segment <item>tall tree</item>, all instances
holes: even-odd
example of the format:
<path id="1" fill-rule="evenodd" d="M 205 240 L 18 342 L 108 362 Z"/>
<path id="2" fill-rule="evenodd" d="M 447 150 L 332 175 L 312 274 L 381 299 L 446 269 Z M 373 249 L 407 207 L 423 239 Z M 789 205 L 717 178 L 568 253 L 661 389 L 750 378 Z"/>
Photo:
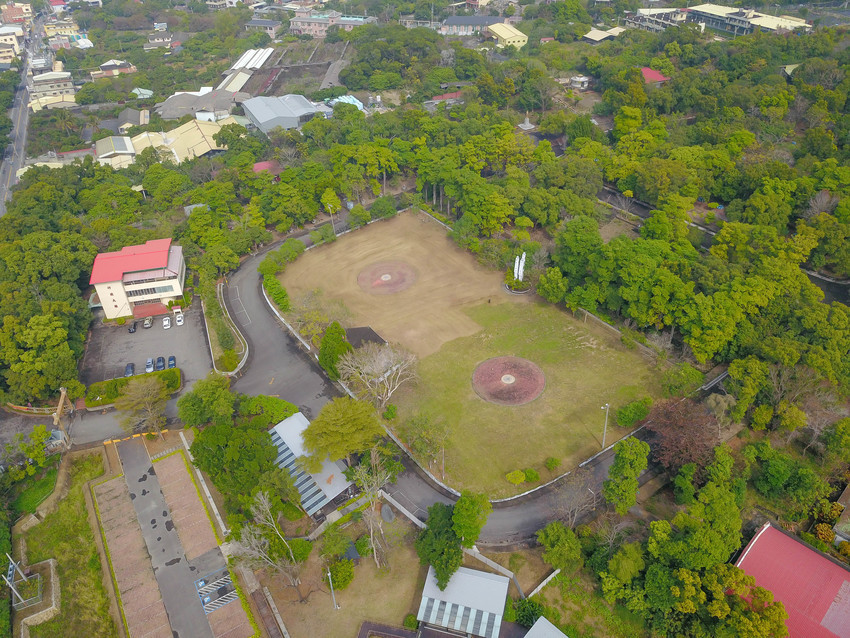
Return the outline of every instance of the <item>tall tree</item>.
<path id="1" fill-rule="evenodd" d="M 305 449 L 308 454 L 306 461 L 309 467 L 317 467 L 327 458 L 333 461 L 347 458 L 350 454 L 368 449 L 384 431 L 373 406 L 369 403 L 346 397 L 336 398 L 324 406 L 315 420 L 311 422 L 302 435 Z"/>
<path id="2" fill-rule="evenodd" d="M 425 565 L 430 564 L 434 569 L 438 587 L 442 590 L 445 589 L 451 577 L 462 565 L 463 557 L 460 539 L 454 531 L 452 516 L 453 507 L 442 503 L 436 503 L 428 508 L 428 517 L 426 525 L 415 542 L 415 547 L 421 563 Z"/>
<path id="3" fill-rule="evenodd" d="M 122 426 L 128 433 L 153 432 L 161 435 L 161 430 L 165 423 L 165 409 L 170 394 L 164 382 L 157 376 L 147 375 L 131 379 L 127 384 L 115 402 L 116 409 L 122 413 L 120 420 Z"/>
<path id="4" fill-rule="evenodd" d="M 198 380 L 191 391 L 181 396 L 177 403 L 179 417 L 187 426 L 194 427 L 202 426 L 208 423 L 219 425 L 232 423 L 235 408 L 236 396 L 229 391 L 230 378 L 212 373 L 204 379 Z"/>
<path id="5" fill-rule="evenodd" d="M 646 428 L 654 434 L 652 457 L 670 472 L 675 474 L 683 465 L 694 462 L 701 467 L 711 460 L 713 447 L 715 442 L 716 420 L 703 406 L 690 399 L 661 401 L 654 405 L 646 422 Z"/>
<path id="6" fill-rule="evenodd" d="M 477 494 L 467 490 L 463 490 L 459 499 L 454 506 L 452 517 L 454 533 L 461 539 L 461 544 L 465 547 L 470 548 L 474 546 L 492 510 L 492 506 L 485 494 Z"/>
<path id="7" fill-rule="evenodd" d="M 554 521 L 537 532 L 537 540 L 546 549 L 543 553 L 543 560 L 555 569 L 559 569 L 566 575 L 570 575 L 583 565 L 583 557 L 581 545 L 573 530 L 566 527 L 562 522 Z"/>
<path id="8" fill-rule="evenodd" d="M 337 380 L 341 377 L 337 365 L 341 357 L 348 352 L 352 351 L 352 345 L 346 341 L 346 334 L 344 329 L 337 321 L 333 321 L 326 329 L 320 344 L 320 348 L 318 360 L 319 364 L 326 372 L 331 380 Z"/>
<path id="9" fill-rule="evenodd" d="M 630 437 L 617 443 L 614 447 L 615 456 L 614 461 L 609 469 L 608 478 L 603 485 L 603 495 L 607 501 L 615 506 L 615 511 L 623 517 L 636 502 L 636 497 L 639 486 L 638 478 L 648 465 L 648 456 L 650 448 L 647 443 L 634 437 Z"/>

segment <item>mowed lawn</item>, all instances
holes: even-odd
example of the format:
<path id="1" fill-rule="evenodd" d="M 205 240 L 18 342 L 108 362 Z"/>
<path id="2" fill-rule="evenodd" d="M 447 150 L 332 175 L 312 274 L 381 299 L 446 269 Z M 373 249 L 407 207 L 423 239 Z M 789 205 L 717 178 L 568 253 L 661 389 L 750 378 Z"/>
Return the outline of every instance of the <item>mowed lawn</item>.
<path id="1" fill-rule="evenodd" d="M 659 372 L 639 351 L 626 349 L 615 334 L 601 326 L 582 322 L 568 312 L 542 302 L 486 304 L 466 309 L 467 314 L 483 328 L 473 336 L 455 339 L 419 363 L 420 382 L 397 393 L 393 400 L 399 407 L 398 426 L 411 416 L 421 412 L 447 421 L 452 436 L 445 453 L 446 482 L 458 489 L 466 488 L 487 493 L 492 499 L 516 494 L 540 483 L 513 486 L 503 478 L 511 470 L 534 468 L 540 473 L 542 483 L 553 475 L 543 466 L 549 456 L 562 460 L 558 473 L 572 468 L 601 449 L 605 413 L 599 406 L 611 403 L 607 445 L 629 433 L 615 425 L 615 409 L 633 400 L 659 394 Z M 470 378 L 479 362 L 501 355 L 523 356 L 537 364 L 546 375 L 546 388 L 539 398 L 523 406 L 508 407 L 485 402 L 474 392 Z"/>

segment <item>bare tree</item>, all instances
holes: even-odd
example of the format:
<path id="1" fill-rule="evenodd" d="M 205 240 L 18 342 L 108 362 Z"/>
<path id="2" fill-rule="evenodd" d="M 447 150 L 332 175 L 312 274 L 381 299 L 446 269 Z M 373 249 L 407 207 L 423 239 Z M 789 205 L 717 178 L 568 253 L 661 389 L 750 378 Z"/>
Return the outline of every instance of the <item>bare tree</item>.
<path id="1" fill-rule="evenodd" d="M 783 400 L 790 404 L 797 404 L 810 395 L 817 389 L 822 380 L 821 375 L 811 368 L 803 365 L 789 366 L 778 364 L 770 365 L 768 378 L 769 382 L 769 389 L 772 399 L 772 407 L 777 408 Z"/>
<path id="2" fill-rule="evenodd" d="M 159 435 L 165 423 L 165 410 L 168 398 L 170 394 L 164 382 L 158 376 L 145 376 L 131 379 L 124 389 L 122 394 L 115 400 L 115 406 L 122 414 L 120 421 L 123 428 L 131 433 L 148 432 L 155 432 Z"/>
<path id="3" fill-rule="evenodd" d="M 387 344 L 376 344 L 370 342 L 355 350 L 344 354 L 336 365 L 342 380 L 355 386 L 355 390 L 373 400 L 379 409 L 384 409 L 395 391 L 404 384 L 416 379 L 416 356 L 398 346 Z"/>
<path id="4" fill-rule="evenodd" d="M 804 455 L 813 445 L 818 444 L 824 432 L 840 419 L 848 415 L 848 409 L 846 405 L 837 399 L 833 393 L 826 389 L 822 389 L 808 398 L 803 404 L 802 409 L 806 413 L 807 419 L 805 430 L 809 432 L 810 438 L 803 450 Z"/>
<path id="5" fill-rule="evenodd" d="M 246 563 L 253 569 L 271 569 L 281 575 L 288 586 L 295 589 L 301 602 L 306 602 L 311 591 L 304 595 L 299 587 L 301 583 L 300 574 L 304 563 L 296 559 L 290 544 L 285 537 L 277 521 L 277 516 L 273 509 L 271 498 L 267 492 L 259 492 L 256 496 L 251 508 L 252 522 L 245 524 L 240 531 L 239 539 L 231 542 L 231 552 Z M 281 552 L 281 543 L 285 550 Z"/>
<path id="6" fill-rule="evenodd" d="M 722 439 L 723 430 L 732 424 L 732 419 L 730 414 L 737 402 L 734 396 L 728 394 L 714 393 L 709 396 L 706 400 L 706 405 L 716 419 L 718 441 Z"/>
<path id="7" fill-rule="evenodd" d="M 827 190 L 821 190 L 810 199 L 807 207 L 802 213 L 802 217 L 808 219 L 813 217 L 823 212 L 830 213 L 834 211 L 841 199 L 833 195 Z"/>
<path id="8" fill-rule="evenodd" d="M 404 425 L 403 431 L 406 442 L 414 452 L 428 460 L 429 467 L 434 463 L 439 461 L 441 456 L 443 461 L 441 465 L 443 478 L 445 474 L 444 453 L 449 436 L 449 427 L 443 418 L 435 419 L 425 414 L 419 414 L 408 419 Z"/>
<path id="9" fill-rule="evenodd" d="M 633 213 L 635 206 L 635 199 L 619 192 L 613 196 L 613 205 L 627 213 Z"/>
<path id="10" fill-rule="evenodd" d="M 386 468 L 378 448 L 374 447 L 369 452 L 369 464 L 362 462 L 353 469 L 353 480 L 367 499 L 369 506 L 364 513 L 363 519 L 366 523 L 370 533 L 370 542 L 373 552 L 373 557 L 378 568 L 386 565 L 386 555 L 385 540 L 383 530 L 383 520 L 376 508 L 380 491 L 392 478 L 390 471 Z"/>
<path id="11" fill-rule="evenodd" d="M 585 513 L 594 509 L 596 504 L 596 494 L 591 487 L 592 474 L 588 471 L 580 468 L 562 479 L 558 484 L 552 498 L 552 505 L 555 515 L 569 527 L 575 527 L 580 517 Z"/>

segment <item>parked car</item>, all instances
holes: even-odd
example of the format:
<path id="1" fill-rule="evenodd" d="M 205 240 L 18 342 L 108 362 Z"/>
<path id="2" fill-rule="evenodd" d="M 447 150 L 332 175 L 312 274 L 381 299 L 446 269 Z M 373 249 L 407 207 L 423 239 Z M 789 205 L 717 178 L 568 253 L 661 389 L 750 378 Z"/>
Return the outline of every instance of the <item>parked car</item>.
<path id="1" fill-rule="evenodd" d="M 126 364 L 124 376 L 129 377 L 134 376 L 135 372 L 135 367 L 134 363 L 131 362 Z"/>
<path id="2" fill-rule="evenodd" d="M 170 317 L 166 316 L 164 317 L 163 318 L 163 328 L 168 330 L 171 326 L 171 321 Z"/>
<path id="3" fill-rule="evenodd" d="M 156 371 L 160 371 L 165 369 L 165 361 L 164 357 L 160 356 L 156 359 L 155 367 Z"/>
<path id="4" fill-rule="evenodd" d="M 168 361 L 167 366 L 169 369 L 177 367 L 176 366 L 176 359 L 174 355 L 172 355 L 168 357 Z"/>
<path id="5" fill-rule="evenodd" d="M 151 328 L 153 324 L 153 316 L 149 316 L 144 319 L 143 327 L 146 328 Z"/>
<path id="6" fill-rule="evenodd" d="M 145 370 L 148 374 L 149 373 L 154 371 L 154 362 L 153 358 L 148 358 L 146 362 Z"/>
<path id="7" fill-rule="evenodd" d="M 136 332 L 137 328 L 137 323 L 139 322 L 134 321 L 131 326 L 128 327 L 128 332 L 131 333 L 131 334 Z"/>
<path id="8" fill-rule="evenodd" d="M 175 316 L 175 322 L 177 326 L 182 326 L 184 323 L 184 317 L 182 312 L 180 313 L 176 313 Z"/>

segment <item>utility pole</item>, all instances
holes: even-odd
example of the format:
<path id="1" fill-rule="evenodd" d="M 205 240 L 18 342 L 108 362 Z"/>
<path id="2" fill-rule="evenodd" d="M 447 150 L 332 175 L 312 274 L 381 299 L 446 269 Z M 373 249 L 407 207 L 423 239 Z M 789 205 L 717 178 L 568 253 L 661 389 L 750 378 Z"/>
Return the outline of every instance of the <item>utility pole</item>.
<path id="1" fill-rule="evenodd" d="M 331 572 L 328 566 L 327 573 L 328 579 L 331 591 L 334 608 L 335 610 L 339 610 L 340 606 L 336 603 L 335 594 L 333 586 Z"/>
<path id="2" fill-rule="evenodd" d="M 601 406 L 601 409 L 605 410 L 605 423 L 603 432 L 602 447 L 603 451 L 605 449 L 605 445 L 607 430 L 608 419 L 610 406 L 608 402 L 603 406 Z"/>

